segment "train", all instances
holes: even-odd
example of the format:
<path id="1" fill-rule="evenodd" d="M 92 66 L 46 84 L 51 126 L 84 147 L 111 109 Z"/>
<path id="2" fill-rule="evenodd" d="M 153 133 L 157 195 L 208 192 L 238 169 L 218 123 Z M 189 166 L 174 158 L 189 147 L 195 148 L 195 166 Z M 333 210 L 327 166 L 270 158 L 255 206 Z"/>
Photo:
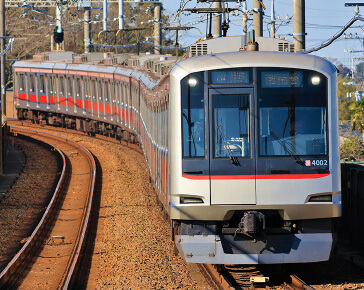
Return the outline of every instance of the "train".
<path id="1" fill-rule="evenodd" d="M 338 125 L 337 70 L 331 62 L 321 57 L 294 52 L 293 44 L 285 40 L 259 37 L 243 46 L 241 36 L 203 40 L 191 45 L 182 59 L 172 55 L 93 53 L 78 55 L 71 52 L 52 52 L 35 55 L 29 60 L 18 61 L 13 65 L 14 77 L 14 100 L 18 118 L 76 129 L 87 133 L 107 135 L 136 144 L 142 148 L 158 198 L 169 217 L 174 245 L 186 262 L 220 264 L 282 264 L 327 261 L 335 247 L 337 218 L 341 216 L 341 197 Z"/>

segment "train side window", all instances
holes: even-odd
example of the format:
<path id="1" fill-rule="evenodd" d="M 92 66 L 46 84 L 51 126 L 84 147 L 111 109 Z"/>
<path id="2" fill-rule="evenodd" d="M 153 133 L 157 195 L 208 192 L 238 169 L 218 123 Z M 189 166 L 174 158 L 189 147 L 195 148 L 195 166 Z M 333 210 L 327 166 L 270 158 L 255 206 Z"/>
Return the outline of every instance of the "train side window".
<path id="1" fill-rule="evenodd" d="M 25 78 L 24 74 L 19 74 L 19 89 L 20 91 L 24 91 L 25 85 L 24 87 L 24 82 Z"/>
<path id="2" fill-rule="evenodd" d="M 74 96 L 74 92 L 73 79 L 71 78 L 67 78 L 67 86 L 68 96 Z"/>
<path id="3" fill-rule="evenodd" d="M 63 77 L 59 77 L 59 91 L 60 89 L 59 94 L 63 95 L 64 89 L 64 79 Z"/>
<path id="4" fill-rule="evenodd" d="M 99 81 L 98 86 L 98 90 L 99 88 L 98 92 L 99 100 L 101 101 L 103 98 L 103 82 L 101 81 Z"/>
<path id="5" fill-rule="evenodd" d="M 40 93 L 44 93 L 45 91 L 45 75 L 39 75 L 39 91 Z"/>
<path id="6" fill-rule="evenodd" d="M 204 88 L 204 72 L 199 72 L 190 75 L 184 78 L 181 83 L 182 93 L 182 127 L 183 149 L 183 158 L 204 158 L 206 155 L 205 128 L 205 111 Z"/>
<path id="7" fill-rule="evenodd" d="M 94 80 L 92 80 L 92 97 L 95 101 L 96 97 L 96 81 Z"/>
<path id="8" fill-rule="evenodd" d="M 110 85 L 109 82 L 105 82 L 104 85 L 105 83 L 105 94 L 106 92 L 105 97 L 105 101 L 108 102 L 109 100 L 110 95 L 110 91 L 109 89 Z"/>
<path id="9" fill-rule="evenodd" d="M 34 74 L 30 74 L 29 89 L 30 92 L 34 92 Z"/>
<path id="10" fill-rule="evenodd" d="M 80 96 L 81 83 L 81 79 L 80 78 L 76 78 L 76 95 L 79 96 Z"/>
<path id="11" fill-rule="evenodd" d="M 53 76 L 49 74 L 48 76 L 49 84 L 49 91 L 51 95 L 53 92 Z"/>

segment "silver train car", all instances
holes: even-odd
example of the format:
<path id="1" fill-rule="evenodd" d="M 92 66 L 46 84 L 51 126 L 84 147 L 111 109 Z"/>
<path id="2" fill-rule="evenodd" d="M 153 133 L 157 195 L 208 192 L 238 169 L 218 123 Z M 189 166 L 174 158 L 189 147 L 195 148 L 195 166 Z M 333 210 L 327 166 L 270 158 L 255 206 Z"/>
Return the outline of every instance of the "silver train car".
<path id="1" fill-rule="evenodd" d="M 37 121 L 44 120 L 53 125 L 65 126 L 93 134 L 98 133 L 108 135 L 139 144 L 142 149 L 160 200 L 169 216 L 176 248 L 187 262 L 217 264 L 272 264 L 316 262 L 328 260 L 335 244 L 336 219 L 341 215 L 341 198 L 338 133 L 337 83 L 336 68 L 327 60 L 314 56 L 278 51 L 290 44 L 279 40 L 256 38 L 261 51 L 239 51 L 240 39 L 231 37 L 200 42 L 191 46 L 186 59 L 176 62 L 172 56 L 140 55 L 103 56 L 99 54 L 77 56 L 58 53 L 35 56 L 33 60 L 14 63 L 15 99 L 18 117 Z M 227 46 L 231 52 L 224 51 Z"/>

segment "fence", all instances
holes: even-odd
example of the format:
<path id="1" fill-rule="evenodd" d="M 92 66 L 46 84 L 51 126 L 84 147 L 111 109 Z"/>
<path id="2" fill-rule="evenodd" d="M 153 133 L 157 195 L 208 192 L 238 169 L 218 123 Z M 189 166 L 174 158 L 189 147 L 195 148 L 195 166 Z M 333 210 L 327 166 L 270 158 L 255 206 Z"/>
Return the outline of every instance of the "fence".
<path id="1" fill-rule="evenodd" d="M 345 163 L 341 165 L 342 202 L 342 217 L 339 224 L 339 233 L 350 239 L 351 243 L 364 249 L 364 165 Z"/>

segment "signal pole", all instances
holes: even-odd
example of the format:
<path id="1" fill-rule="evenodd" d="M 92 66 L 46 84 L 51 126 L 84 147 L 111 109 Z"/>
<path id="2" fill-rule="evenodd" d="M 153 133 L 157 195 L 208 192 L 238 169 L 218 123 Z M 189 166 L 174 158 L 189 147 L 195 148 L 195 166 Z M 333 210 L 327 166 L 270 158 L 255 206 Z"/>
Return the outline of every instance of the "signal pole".
<path id="1" fill-rule="evenodd" d="M 62 33 L 63 29 L 62 24 L 62 6 L 61 4 L 57 4 L 56 11 L 56 19 L 57 33 Z M 62 44 L 63 40 L 61 43 L 57 43 L 56 41 L 56 49 L 57 51 L 62 50 Z"/>

